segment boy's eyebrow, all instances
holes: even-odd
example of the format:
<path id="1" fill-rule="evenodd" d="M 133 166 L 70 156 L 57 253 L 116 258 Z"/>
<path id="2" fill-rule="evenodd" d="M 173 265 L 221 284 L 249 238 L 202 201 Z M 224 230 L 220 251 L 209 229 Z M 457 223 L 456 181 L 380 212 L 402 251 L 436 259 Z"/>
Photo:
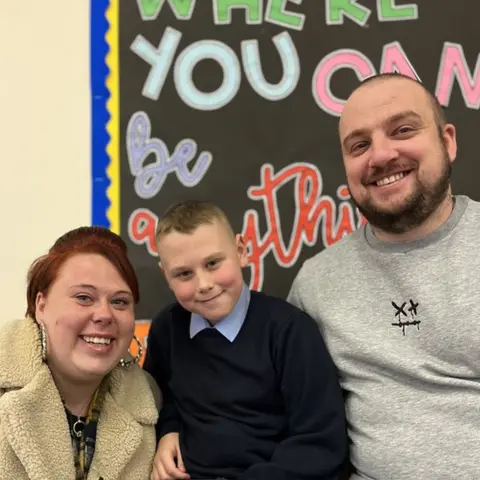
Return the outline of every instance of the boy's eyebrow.
<path id="1" fill-rule="evenodd" d="M 225 255 L 222 251 L 218 251 L 218 252 L 213 253 L 202 259 L 202 262 L 205 263 L 217 258 L 222 257 Z M 185 265 L 179 265 L 172 268 L 171 271 L 172 274 L 179 273 L 189 269 L 191 268 Z"/>
<path id="2" fill-rule="evenodd" d="M 177 266 L 175 267 L 174 267 L 170 270 L 172 274 L 174 274 L 182 272 L 189 269 L 188 268 L 187 266 Z"/>

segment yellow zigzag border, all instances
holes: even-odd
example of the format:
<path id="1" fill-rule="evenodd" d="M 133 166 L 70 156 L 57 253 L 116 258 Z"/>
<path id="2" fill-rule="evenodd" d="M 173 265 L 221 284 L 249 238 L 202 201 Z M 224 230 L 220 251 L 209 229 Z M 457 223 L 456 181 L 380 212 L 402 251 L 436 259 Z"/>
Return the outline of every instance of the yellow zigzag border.
<path id="1" fill-rule="evenodd" d="M 106 149 L 110 162 L 107 168 L 107 175 L 110 181 L 110 185 L 106 191 L 106 195 L 110 202 L 106 215 L 110 223 L 109 228 L 115 233 L 120 234 L 120 160 L 119 147 L 120 143 L 119 130 L 119 54 L 118 50 L 119 32 L 119 0 L 110 0 L 106 13 L 106 18 L 109 24 L 109 28 L 106 34 L 105 39 L 109 47 L 109 50 L 105 60 L 109 71 L 106 81 L 106 86 L 109 92 L 109 98 L 107 102 L 107 110 L 110 114 L 110 118 L 106 126 L 110 139 Z"/>

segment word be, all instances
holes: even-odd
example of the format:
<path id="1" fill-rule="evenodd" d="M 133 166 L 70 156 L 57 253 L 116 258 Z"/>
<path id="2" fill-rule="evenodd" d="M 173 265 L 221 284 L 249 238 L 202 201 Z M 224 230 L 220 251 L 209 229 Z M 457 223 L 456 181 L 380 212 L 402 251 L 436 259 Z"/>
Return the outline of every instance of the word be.
<path id="1" fill-rule="evenodd" d="M 195 157 L 197 150 L 197 143 L 191 139 L 185 139 L 179 142 L 171 156 L 166 144 L 158 138 L 150 138 L 151 130 L 151 121 L 145 112 L 139 111 L 132 116 L 128 124 L 126 138 L 127 156 L 131 174 L 135 177 L 134 188 L 138 196 L 143 199 L 153 198 L 161 189 L 169 173 L 175 172 L 179 181 L 186 187 L 192 187 L 198 184 L 207 172 L 212 160 L 211 152 L 201 152 L 194 167 L 190 170 L 188 166 Z M 154 155 L 156 161 L 145 165 L 145 161 L 150 155 Z"/>

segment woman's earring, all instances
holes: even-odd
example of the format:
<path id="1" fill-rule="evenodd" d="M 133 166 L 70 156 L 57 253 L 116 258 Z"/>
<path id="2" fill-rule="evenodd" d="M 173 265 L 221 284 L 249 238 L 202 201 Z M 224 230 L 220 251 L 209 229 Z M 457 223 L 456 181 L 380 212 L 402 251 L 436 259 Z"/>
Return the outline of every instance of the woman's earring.
<path id="1" fill-rule="evenodd" d="M 40 325 L 41 343 L 41 353 L 42 359 L 45 363 L 47 359 L 47 338 L 45 328 L 43 325 Z"/>
<path id="2" fill-rule="evenodd" d="M 138 352 L 136 356 L 130 360 L 120 359 L 120 366 L 124 368 L 128 368 L 138 363 L 140 360 L 142 356 L 143 352 L 143 347 L 139 339 L 134 335 L 133 338 L 135 340 L 137 344 Z"/>

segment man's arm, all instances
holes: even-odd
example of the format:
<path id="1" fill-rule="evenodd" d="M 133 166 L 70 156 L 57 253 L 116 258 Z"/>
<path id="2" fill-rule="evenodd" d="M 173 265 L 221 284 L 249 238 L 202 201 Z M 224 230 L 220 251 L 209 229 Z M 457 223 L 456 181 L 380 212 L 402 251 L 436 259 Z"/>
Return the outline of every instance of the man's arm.
<path id="1" fill-rule="evenodd" d="M 163 397 L 163 402 L 156 427 L 157 441 L 163 436 L 168 433 L 180 431 L 180 418 L 169 385 L 171 375 L 170 354 L 170 349 L 171 333 L 168 327 L 171 314 L 168 308 L 153 319 L 148 336 L 146 353 L 143 368 L 147 372 L 152 376 L 158 385 Z"/>
<path id="2" fill-rule="evenodd" d="M 341 475 L 347 460 L 348 445 L 344 404 L 335 366 L 327 350 L 318 328 L 313 319 L 294 307 L 292 316 L 278 331 L 274 349 L 274 363 L 277 371 L 288 420 L 288 428 L 285 439 L 278 444 L 269 462 L 252 465 L 238 480 L 337 480 Z"/>

